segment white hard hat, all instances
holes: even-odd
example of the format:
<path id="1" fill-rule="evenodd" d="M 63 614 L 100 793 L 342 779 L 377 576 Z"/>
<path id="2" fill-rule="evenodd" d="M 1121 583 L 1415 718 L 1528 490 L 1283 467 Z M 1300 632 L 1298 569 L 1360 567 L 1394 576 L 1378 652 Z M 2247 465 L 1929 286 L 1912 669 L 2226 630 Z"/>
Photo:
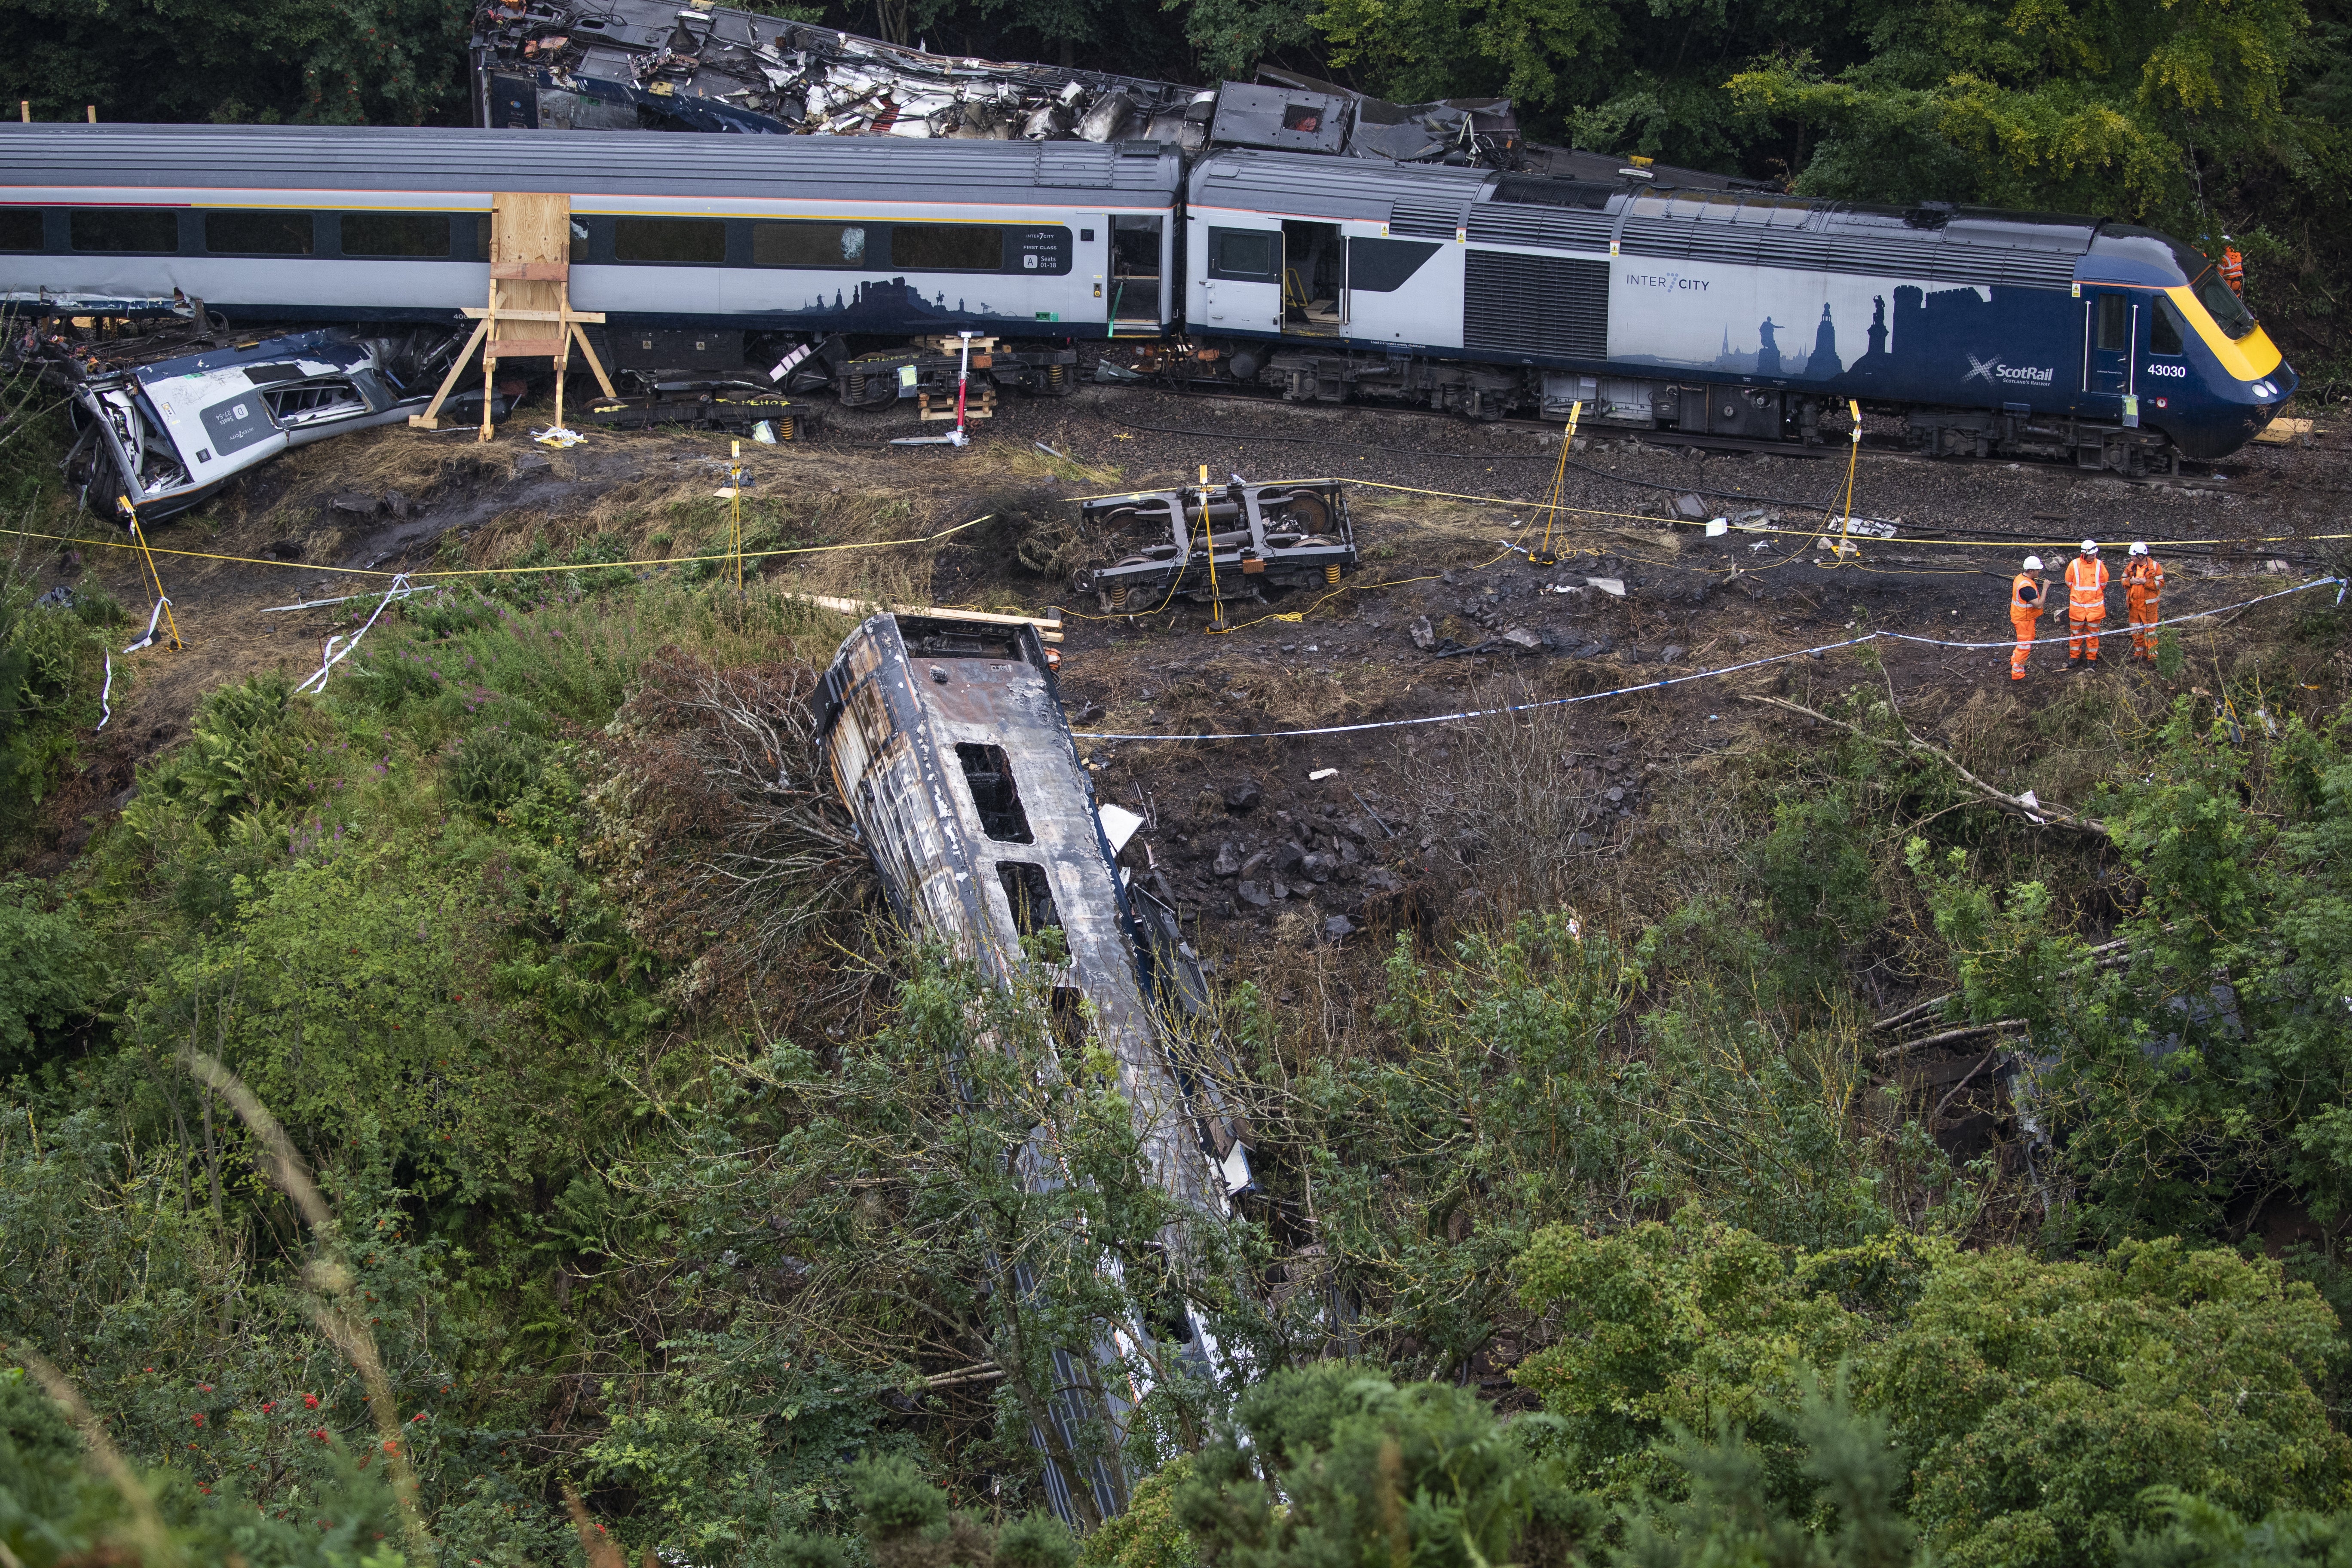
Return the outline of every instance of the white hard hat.
<path id="1" fill-rule="evenodd" d="M 2100 550 L 2096 541 L 2090 539 L 2086 539 L 2082 542 L 2081 548 L 2081 552 L 2086 555 L 2096 555 Z"/>
<path id="2" fill-rule="evenodd" d="M 2129 548 L 2128 554 L 2135 556 L 2145 555 L 2148 553 L 2148 546 L 2143 542 L 2134 542 Z"/>
<path id="3" fill-rule="evenodd" d="M 2029 555 L 2024 560 L 2022 569 L 2029 572 L 2043 570 L 2043 563 L 2038 555 Z"/>

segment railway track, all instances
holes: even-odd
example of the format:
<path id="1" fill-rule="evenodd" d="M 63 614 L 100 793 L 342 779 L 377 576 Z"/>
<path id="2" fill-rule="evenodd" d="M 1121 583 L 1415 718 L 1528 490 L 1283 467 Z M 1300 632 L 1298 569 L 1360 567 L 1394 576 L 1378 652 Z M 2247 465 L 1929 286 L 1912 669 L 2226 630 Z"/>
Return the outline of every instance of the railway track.
<path id="1" fill-rule="evenodd" d="M 2060 458 L 2011 456 L 1939 455 L 1911 450 L 1899 436 L 1865 429 L 1862 448 L 1864 455 L 1961 468 L 2002 469 L 2014 463 L 2039 472 L 2086 480 L 2109 479 L 2141 488 L 2207 489 L 2223 492 L 2234 473 L 2227 463 L 2181 459 L 2179 474 L 2126 475 L 2108 469 L 2085 469 Z M 1812 446 L 1666 430 L 1621 431 L 1612 428 L 1584 433 L 1591 439 L 1625 438 L 1645 446 L 1835 461 L 1844 456 L 1847 443 L 1842 438 Z M 1244 388 L 1228 383 L 1173 382 L 1156 377 L 1150 384 L 1192 398 L 1247 404 L 1276 404 L 1286 407 L 1329 406 L 1295 403 L 1275 389 Z M 1462 425 L 1469 422 L 1461 415 L 1404 404 L 1370 403 L 1348 405 L 1363 410 Z M 1563 420 L 1515 417 L 1474 422 L 1485 427 L 1552 434 L 1561 429 Z M 1319 437 L 1255 435 L 1250 439 L 1271 442 L 1377 447 L 1377 444 Z M 1198 434 L 1231 439 L 1230 433 L 1167 431 L 1175 434 Z M 1485 454 L 1489 459 L 1523 460 L 1516 454 Z M 1553 461 L 1549 456 L 1528 455 L 1524 460 Z"/>

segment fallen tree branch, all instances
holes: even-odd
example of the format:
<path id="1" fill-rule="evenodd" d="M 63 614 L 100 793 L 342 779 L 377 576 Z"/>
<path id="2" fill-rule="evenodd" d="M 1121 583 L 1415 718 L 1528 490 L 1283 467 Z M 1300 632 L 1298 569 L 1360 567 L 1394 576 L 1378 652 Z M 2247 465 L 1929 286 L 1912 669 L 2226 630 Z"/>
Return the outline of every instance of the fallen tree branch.
<path id="1" fill-rule="evenodd" d="M 2021 1018 L 2011 1018 L 1944 1031 L 1912 1041 L 1882 1048 L 1877 1055 L 1882 1062 L 1937 1047 L 2006 1030 L 2023 1030 L 2028 1021 Z"/>
<path id="2" fill-rule="evenodd" d="M 1985 1068 L 2005 1054 L 2003 1046 L 1997 1046 L 1975 1064 L 1941 1100 L 1928 1117 L 1927 1124 L 1931 1130 L 1959 1095 Z"/>
<path id="3" fill-rule="evenodd" d="M 1923 753 L 1939 761 L 1985 801 L 2038 825 L 2055 825 L 2105 837 L 2109 836 L 2105 825 L 2061 806 L 2028 801 L 2000 790 L 1979 779 L 1946 751 L 1922 740 L 1904 726 L 1905 742 L 1898 742 L 1869 732 L 1851 723 L 1795 702 L 1762 694 L 1742 694 L 1744 700 L 1777 707 L 1836 728 L 1874 745 L 1907 754 Z"/>

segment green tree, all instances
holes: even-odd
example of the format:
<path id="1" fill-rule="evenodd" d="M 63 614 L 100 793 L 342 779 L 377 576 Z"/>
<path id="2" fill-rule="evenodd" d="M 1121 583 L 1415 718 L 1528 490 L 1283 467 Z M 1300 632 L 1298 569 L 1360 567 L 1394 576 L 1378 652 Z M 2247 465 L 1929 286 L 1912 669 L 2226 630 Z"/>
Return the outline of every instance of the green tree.
<path id="1" fill-rule="evenodd" d="M 1476 1568 L 1492 1563 L 1557 1564 L 1580 1559 L 1598 1537 L 1602 1510 L 1564 1486 L 1555 1468 L 1534 1458 L 1523 1438 L 1524 1422 L 1505 1427 L 1472 1390 L 1428 1383 L 1398 1385 L 1360 1363 L 1328 1363 L 1276 1373 L 1236 1400 L 1231 1425 L 1197 1456 L 1193 1476 L 1177 1489 L 1176 1510 L 1209 1568 Z"/>

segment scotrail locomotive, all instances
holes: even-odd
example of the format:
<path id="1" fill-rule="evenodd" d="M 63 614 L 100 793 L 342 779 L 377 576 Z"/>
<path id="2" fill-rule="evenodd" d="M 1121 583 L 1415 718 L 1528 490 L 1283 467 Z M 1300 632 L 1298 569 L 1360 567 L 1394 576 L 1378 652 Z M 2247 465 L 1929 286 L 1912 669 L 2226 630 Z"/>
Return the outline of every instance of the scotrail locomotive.
<path id="1" fill-rule="evenodd" d="M 494 191 L 564 192 L 572 203 L 572 303 L 609 313 L 614 357 L 649 374 L 750 374 L 864 403 L 894 401 L 935 374 L 906 340 L 970 331 L 999 340 L 982 374 L 998 384 L 1068 391 L 1079 344 L 1181 339 L 1187 353 L 1162 359 L 1312 401 L 1397 398 L 1484 416 L 1569 410 L 1610 426 L 1805 443 L 1852 403 L 1902 419 L 1916 445 L 1934 452 L 2063 452 L 2082 465 L 2137 471 L 2155 459 L 2221 458 L 2260 432 L 2297 384 L 2277 348 L 2205 257 L 2158 232 L 2110 221 L 1949 206 L 1876 207 L 1746 191 L 1652 189 L 1638 168 L 1613 184 L 1256 148 L 1213 148 L 1191 162 L 1171 143 L 418 130 L 40 125 L 0 128 L 0 296 L 18 308 L 98 313 L 196 300 L 232 321 L 453 320 L 488 287 L 485 217 Z"/>

